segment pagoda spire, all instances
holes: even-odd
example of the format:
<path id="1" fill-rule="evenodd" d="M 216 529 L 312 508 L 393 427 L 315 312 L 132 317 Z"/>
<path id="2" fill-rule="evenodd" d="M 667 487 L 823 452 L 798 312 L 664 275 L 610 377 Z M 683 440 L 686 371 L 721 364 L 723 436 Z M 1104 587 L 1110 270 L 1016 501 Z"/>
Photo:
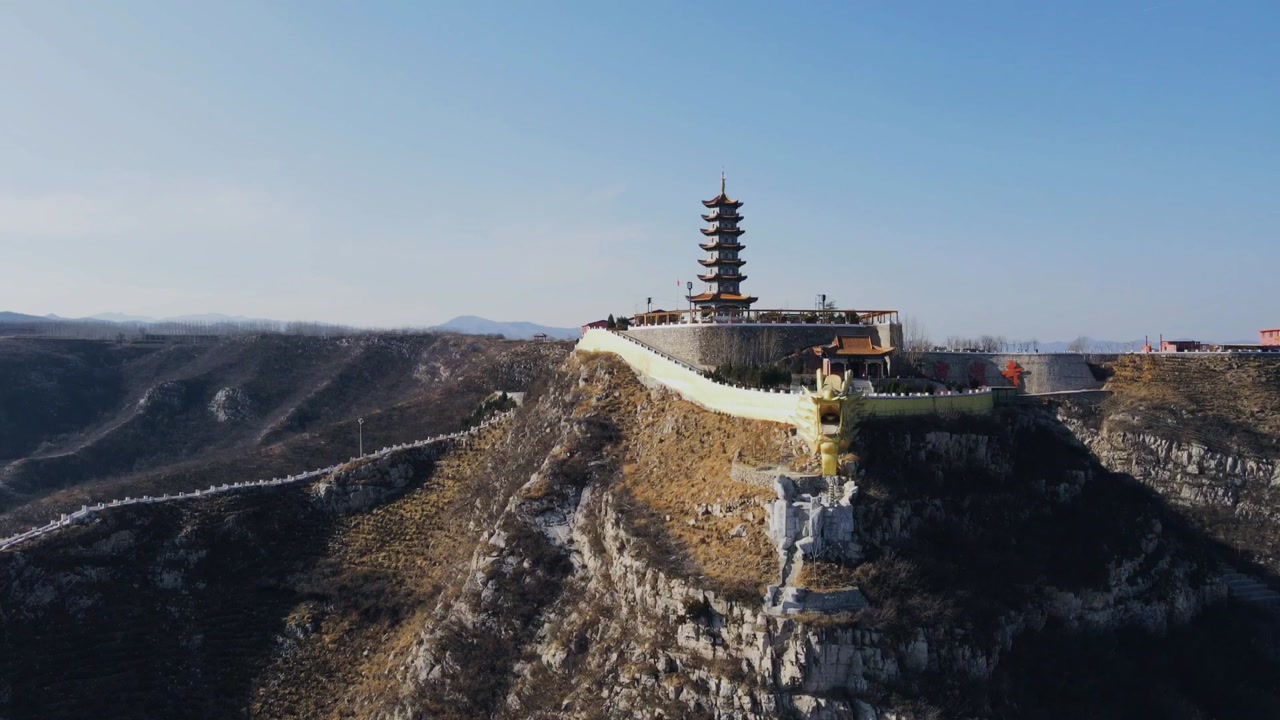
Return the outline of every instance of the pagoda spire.
<path id="1" fill-rule="evenodd" d="M 745 262 L 739 254 L 744 247 L 739 238 L 745 231 L 737 224 L 743 219 L 738 211 L 742 203 L 727 196 L 725 174 L 722 170 L 720 192 L 718 196 L 702 203 L 711 211 L 701 217 L 710 225 L 701 230 L 707 241 L 699 245 L 708 254 L 699 261 L 705 271 L 697 277 L 708 285 L 704 293 L 689 298 L 699 309 L 714 311 L 716 316 L 734 313 L 723 311 L 746 310 L 757 298 L 743 294 L 740 285 L 747 277 L 740 271 Z"/>

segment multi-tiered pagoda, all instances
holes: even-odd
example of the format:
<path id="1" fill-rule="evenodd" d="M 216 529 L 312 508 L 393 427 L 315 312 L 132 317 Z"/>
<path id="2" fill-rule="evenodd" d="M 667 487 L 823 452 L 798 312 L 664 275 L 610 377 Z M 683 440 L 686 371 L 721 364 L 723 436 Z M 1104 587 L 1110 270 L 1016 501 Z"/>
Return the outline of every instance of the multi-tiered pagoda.
<path id="1" fill-rule="evenodd" d="M 707 257 L 698 261 L 706 269 L 698 278 L 707 284 L 707 292 L 692 296 L 688 299 L 701 310 L 746 310 L 758 299 L 741 293 L 740 285 L 747 277 L 741 273 L 745 261 L 740 258 L 740 252 L 745 246 L 740 243 L 740 236 L 745 232 L 737 225 L 742 218 L 738 211 L 742 203 L 728 197 L 725 188 L 725 180 L 722 173 L 720 194 L 716 198 L 702 203 L 711 210 L 701 217 L 710 224 L 700 232 L 709 240 L 699 246 L 707 252 Z"/>

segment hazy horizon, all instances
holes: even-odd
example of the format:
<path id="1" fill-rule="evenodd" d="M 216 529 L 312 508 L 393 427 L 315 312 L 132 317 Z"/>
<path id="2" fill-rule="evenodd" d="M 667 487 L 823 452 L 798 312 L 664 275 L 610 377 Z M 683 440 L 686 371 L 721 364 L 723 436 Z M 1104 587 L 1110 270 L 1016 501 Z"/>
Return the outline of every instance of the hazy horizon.
<path id="1" fill-rule="evenodd" d="M 110 312 L 161 317 L 210 313 L 384 327 L 437 325 L 461 314 L 563 327 L 645 307 L 683 307 L 683 282 L 696 279 L 701 206 L 727 171 L 729 193 L 743 201 L 746 289 L 765 307 L 811 307 L 818 292 L 855 309 L 894 308 L 922 320 L 933 338 L 987 334 L 1040 339 L 1170 337 L 1243 340 L 1280 323 L 1274 276 L 1280 261 L 1280 214 L 1274 200 L 1280 168 L 1274 120 L 1280 110 L 1280 6 L 1258 2 L 1226 6 L 993 3 L 979 11 L 951 4 L 690 7 L 683 4 L 449 7 L 231 2 L 214 5 L 42 2 L 0 7 L 0 33 L 8 58 L 0 73 L 9 111 L 0 138 L 1 311 L 79 317 Z"/>

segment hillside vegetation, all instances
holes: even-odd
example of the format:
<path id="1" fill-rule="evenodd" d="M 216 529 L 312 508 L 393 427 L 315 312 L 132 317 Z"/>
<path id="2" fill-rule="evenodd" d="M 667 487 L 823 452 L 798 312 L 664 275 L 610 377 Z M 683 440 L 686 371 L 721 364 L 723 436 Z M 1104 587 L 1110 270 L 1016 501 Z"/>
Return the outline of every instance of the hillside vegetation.
<path id="1" fill-rule="evenodd" d="M 1133 428 L 1157 430 L 1166 435 L 1204 444 L 1212 448 L 1267 457 L 1280 457 L 1280 358 L 1237 355 L 1213 356 L 1125 355 L 1112 364 L 1113 375 L 1106 386 L 1113 393 L 1105 407 L 1107 414 L 1118 421 L 1127 414 Z"/>
<path id="2" fill-rule="evenodd" d="M 357 454 L 357 417 L 365 417 L 363 432 L 366 450 L 459 429 L 480 402 L 494 390 L 521 391 L 569 350 L 566 344 L 529 343 L 441 334 L 415 336 L 305 337 L 274 335 L 224 339 L 210 345 L 140 345 L 90 341 L 0 339 L 0 530 L 46 521 L 51 514 L 83 503 L 130 494 L 161 493 L 235 480 L 290 474 Z"/>

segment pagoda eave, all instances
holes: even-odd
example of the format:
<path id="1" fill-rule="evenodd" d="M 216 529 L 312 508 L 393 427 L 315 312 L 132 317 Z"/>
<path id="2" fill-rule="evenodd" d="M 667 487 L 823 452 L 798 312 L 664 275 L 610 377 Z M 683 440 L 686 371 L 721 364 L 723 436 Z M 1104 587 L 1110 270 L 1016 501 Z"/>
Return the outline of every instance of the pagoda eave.
<path id="1" fill-rule="evenodd" d="M 743 234 L 746 230 L 739 228 L 727 228 L 720 227 L 716 228 L 705 228 L 701 229 L 702 234 L 707 236 L 722 235 L 729 235 L 738 236 Z"/>
<path id="2" fill-rule="evenodd" d="M 718 214 L 704 215 L 701 216 L 704 221 L 711 222 L 722 220 L 726 220 L 739 221 L 743 220 L 743 216 L 735 213 L 716 213 Z"/>
<path id="3" fill-rule="evenodd" d="M 747 275 L 723 275 L 716 273 L 718 274 L 702 275 L 698 276 L 699 280 L 706 282 L 733 282 L 742 281 L 747 279 Z"/>
<path id="4" fill-rule="evenodd" d="M 708 244 L 701 244 L 698 246 L 704 250 L 741 250 L 745 248 L 745 245 L 738 243 L 731 243 L 715 242 Z"/>
<path id="5" fill-rule="evenodd" d="M 697 261 L 705 267 L 712 267 L 721 265 L 726 266 L 735 266 L 739 267 L 745 264 L 746 261 L 741 259 L 729 259 L 717 258 L 719 259 L 709 260 L 703 259 Z"/>
<path id="6" fill-rule="evenodd" d="M 702 201 L 704 206 L 709 208 L 720 207 L 725 207 L 736 208 L 741 207 L 743 203 L 729 198 L 726 195 L 722 194 L 712 200 Z"/>
<path id="7" fill-rule="evenodd" d="M 757 297 L 736 294 L 724 293 L 704 293 L 699 295 L 690 297 L 689 300 L 694 303 L 711 302 L 716 302 L 748 305 L 758 301 Z"/>

